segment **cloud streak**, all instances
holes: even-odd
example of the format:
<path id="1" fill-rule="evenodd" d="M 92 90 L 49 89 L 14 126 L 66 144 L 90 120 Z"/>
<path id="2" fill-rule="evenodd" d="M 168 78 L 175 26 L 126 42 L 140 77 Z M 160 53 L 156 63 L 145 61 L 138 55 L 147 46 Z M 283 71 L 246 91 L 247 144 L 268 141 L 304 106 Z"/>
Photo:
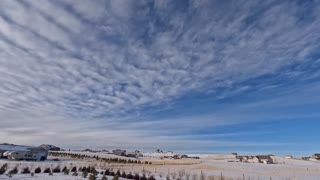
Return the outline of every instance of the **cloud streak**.
<path id="1" fill-rule="evenodd" d="M 172 129 L 179 127 L 181 133 L 192 133 L 192 127 L 199 130 L 209 123 L 211 127 L 232 125 L 243 121 L 231 121 L 224 117 L 219 120 L 213 118 L 199 117 L 200 125 L 196 124 L 194 118 L 178 118 L 166 119 L 144 116 L 146 108 L 157 108 L 166 104 L 171 104 L 191 93 L 218 92 L 223 89 L 230 93 L 221 94 L 216 99 L 221 99 L 251 90 L 249 86 L 241 86 L 242 83 L 265 76 L 287 75 L 299 79 L 319 77 L 319 71 L 296 73 L 302 69 L 291 70 L 292 66 L 301 67 L 309 63 L 319 68 L 319 63 L 314 63 L 319 46 L 320 6 L 317 2 L 300 4 L 296 1 L 240 2 L 227 3 L 210 1 L 159 1 L 141 1 L 133 3 L 125 0 L 117 1 L 84 1 L 77 3 L 70 1 L 20 1 L 0 1 L 0 90 L 1 142 L 6 140 L 24 143 L 20 140 L 22 132 L 31 136 L 22 138 L 31 143 L 38 143 L 49 140 L 54 135 L 61 139 L 68 136 L 78 142 L 85 137 L 96 137 L 100 143 L 106 138 L 117 137 L 126 138 L 122 143 L 127 143 L 135 137 L 148 136 L 153 133 L 145 130 L 149 128 L 172 136 L 172 131 L 167 130 L 163 124 L 173 124 Z M 97 124 L 105 129 L 94 127 L 93 132 L 83 133 L 85 129 Z M 152 138 L 156 139 L 161 134 L 156 134 Z M 274 86 L 271 82 L 263 86 Z M 138 145 L 151 141 L 151 139 L 142 142 Z M 174 141 L 178 142 L 178 138 L 170 138 Z M 114 142 L 114 146 L 122 144 Z M 117 126 L 117 131 L 111 130 Z"/>

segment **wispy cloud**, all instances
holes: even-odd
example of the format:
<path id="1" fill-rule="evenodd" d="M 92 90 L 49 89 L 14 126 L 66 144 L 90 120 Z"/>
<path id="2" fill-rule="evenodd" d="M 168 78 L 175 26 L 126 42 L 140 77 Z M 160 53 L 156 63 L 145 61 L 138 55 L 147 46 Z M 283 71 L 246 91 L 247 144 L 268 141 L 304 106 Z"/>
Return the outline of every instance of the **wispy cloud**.
<path id="1" fill-rule="evenodd" d="M 162 106 L 166 103 L 174 103 L 178 99 L 192 93 L 205 93 L 210 92 L 216 101 L 250 91 L 255 91 L 277 87 L 277 81 L 263 82 L 258 81 L 258 85 L 242 84 L 266 76 L 280 76 L 299 80 L 303 82 L 319 78 L 317 54 L 319 48 L 320 4 L 316 2 L 278 1 L 259 2 L 239 1 L 230 3 L 210 1 L 144 1 L 134 2 L 125 0 L 117 1 L 84 1 L 80 3 L 72 1 L 24 1 L 6 0 L 0 2 L 0 113 L 1 122 L 0 131 L 0 141 L 6 141 L 38 143 L 50 140 L 61 145 L 63 138 L 68 138 L 78 145 L 88 137 L 88 143 L 95 139 L 99 143 L 111 137 L 118 137 L 119 143 L 113 142 L 114 146 L 129 142 L 138 137 L 150 137 L 136 146 L 158 139 L 161 133 L 150 136 L 154 130 L 171 136 L 174 129 L 183 133 L 192 133 L 192 128 L 199 130 L 211 124 L 210 127 L 237 124 L 245 120 L 230 120 L 224 112 L 218 119 L 212 115 L 189 117 L 184 116 L 167 118 L 145 116 L 145 109 Z M 186 145 L 187 137 L 183 142 L 177 138 L 171 138 L 172 142 L 179 142 Z M 95 127 L 90 129 L 96 123 L 102 128 Z M 313 68 L 303 68 L 308 65 L 312 66 Z"/>

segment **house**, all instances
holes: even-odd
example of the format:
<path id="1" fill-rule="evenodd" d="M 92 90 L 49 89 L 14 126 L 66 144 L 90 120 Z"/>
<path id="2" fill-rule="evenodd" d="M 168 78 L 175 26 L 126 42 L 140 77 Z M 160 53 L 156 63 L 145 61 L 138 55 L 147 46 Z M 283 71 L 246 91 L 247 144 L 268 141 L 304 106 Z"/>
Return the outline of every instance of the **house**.
<path id="1" fill-rule="evenodd" d="M 320 160 L 320 154 L 317 153 L 313 155 L 312 158 L 318 160 Z"/>
<path id="2" fill-rule="evenodd" d="M 300 159 L 305 160 L 310 160 L 311 157 L 303 157 Z"/>
<path id="3" fill-rule="evenodd" d="M 134 152 L 127 152 L 126 155 L 127 157 L 136 158 L 143 157 L 143 155 L 139 152 L 141 151 L 136 151 Z"/>
<path id="4" fill-rule="evenodd" d="M 253 161 L 254 156 L 236 156 L 236 160 L 237 159 L 241 162 L 253 162 L 254 160 Z"/>
<path id="5" fill-rule="evenodd" d="M 46 149 L 39 147 L 24 146 L 20 145 L 6 144 L 0 144 L 0 152 L 2 152 L 1 155 L 2 158 L 6 158 L 12 160 L 36 160 L 34 161 L 46 160 L 48 155 L 48 151 Z"/>
<path id="6" fill-rule="evenodd" d="M 294 157 L 290 155 L 286 155 L 284 158 L 288 159 L 292 159 Z"/>
<path id="7" fill-rule="evenodd" d="M 232 153 L 230 154 L 236 156 L 238 155 L 238 154 L 234 152 Z"/>
<path id="8" fill-rule="evenodd" d="M 273 161 L 271 157 L 267 155 L 260 155 L 256 156 L 236 156 L 236 160 L 237 158 L 240 162 L 255 163 L 262 163 L 269 164 L 273 163 Z"/>
<path id="9" fill-rule="evenodd" d="M 186 155 L 181 155 L 183 154 L 180 155 L 176 154 L 178 155 L 174 155 L 173 158 L 174 159 L 184 159 L 189 157 Z"/>
<path id="10" fill-rule="evenodd" d="M 126 150 L 116 149 L 117 150 L 112 150 L 112 153 L 118 156 L 126 156 L 127 154 Z"/>
<path id="11" fill-rule="evenodd" d="M 273 162 L 273 159 L 268 155 L 259 155 L 255 157 L 257 158 L 259 163 L 270 164 L 274 163 Z"/>
<path id="12" fill-rule="evenodd" d="M 61 149 L 62 148 L 52 145 L 47 144 L 43 144 L 39 147 L 41 147 L 49 151 L 60 151 Z"/>

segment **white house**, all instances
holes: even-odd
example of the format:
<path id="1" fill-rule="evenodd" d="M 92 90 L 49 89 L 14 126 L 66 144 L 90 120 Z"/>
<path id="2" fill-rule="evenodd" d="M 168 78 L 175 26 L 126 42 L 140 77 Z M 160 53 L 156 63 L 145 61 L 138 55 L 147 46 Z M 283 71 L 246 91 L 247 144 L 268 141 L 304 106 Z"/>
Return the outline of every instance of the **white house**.
<path id="1" fill-rule="evenodd" d="M 36 160 L 34 161 L 46 160 L 48 155 L 48 151 L 46 149 L 39 147 L 23 146 L 19 145 L 7 144 L 0 144 L 0 152 L 4 152 L 1 157 L 4 158 L 6 158 L 12 160 Z"/>

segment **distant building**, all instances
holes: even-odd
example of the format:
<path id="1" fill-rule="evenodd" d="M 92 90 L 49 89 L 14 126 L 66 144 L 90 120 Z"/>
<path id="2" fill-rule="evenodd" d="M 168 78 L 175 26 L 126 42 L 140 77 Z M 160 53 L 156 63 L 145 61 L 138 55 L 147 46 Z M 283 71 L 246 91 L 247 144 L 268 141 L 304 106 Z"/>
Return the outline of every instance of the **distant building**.
<path id="1" fill-rule="evenodd" d="M 52 145 L 47 144 L 43 144 L 39 147 L 41 147 L 49 151 L 60 151 L 61 149 L 62 148 Z"/>
<path id="2" fill-rule="evenodd" d="M 48 151 L 45 149 L 41 147 L 37 147 L 25 146 L 9 144 L 0 144 L 0 150 L 1 158 L 6 158 L 12 160 L 36 160 L 34 161 L 46 160 L 48 155 Z"/>
<path id="3" fill-rule="evenodd" d="M 241 162 L 255 163 L 259 163 L 272 164 L 273 162 L 272 158 L 268 155 L 259 155 L 257 156 L 236 156 L 236 160 L 237 159 Z"/>
<path id="4" fill-rule="evenodd" d="M 290 155 L 286 155 L 284 158 L 288 159 L 292 159 L 294 157 Z"/>
<path id="5" fill-rule="evenodd" d="M 320 160 L 320 154 L 317 153 L 313 155 L 312 158 L 318 160 Z"/>
<path id="6" fill-rule="evenodd" d="M 303 157 L 300 159 L 305 160 L 310 160 L 311 157 Z"/>
<path id="7" fill-rule="evenodd" d="M 136 158 L 143 157 L 143 155 L 139 152 L 141 151 L 136 151 L 134 152 L 127 152 L 126 155 L 127 157 Z"/>
<path id="8" fill-rule="evenodd" d="M 273 163 L 273 159 L 268 155 L 259 155 L 255 157 L 258 158 L 258 162 L 260 163 L 271 164 Z"/>
<path id="9" fill-rule="evenodd" d="M 116 149 L 117 150 L 112 150 L 112 153 L 118 156 L 126 156 L 127 154 L 126 150 Z"/>
<path id="10" fill-rule="evenodd" d="M 230 154 L 236 156 L 238 155 L 238 154 L 234 152 L 232 153 Z"/>
<path id="11" fill-rule="evenodd" d="M 173 159 L 184 159 L 189 157 L 186 155 L 181 154 L 177 154 L 173 156 Z"/>

